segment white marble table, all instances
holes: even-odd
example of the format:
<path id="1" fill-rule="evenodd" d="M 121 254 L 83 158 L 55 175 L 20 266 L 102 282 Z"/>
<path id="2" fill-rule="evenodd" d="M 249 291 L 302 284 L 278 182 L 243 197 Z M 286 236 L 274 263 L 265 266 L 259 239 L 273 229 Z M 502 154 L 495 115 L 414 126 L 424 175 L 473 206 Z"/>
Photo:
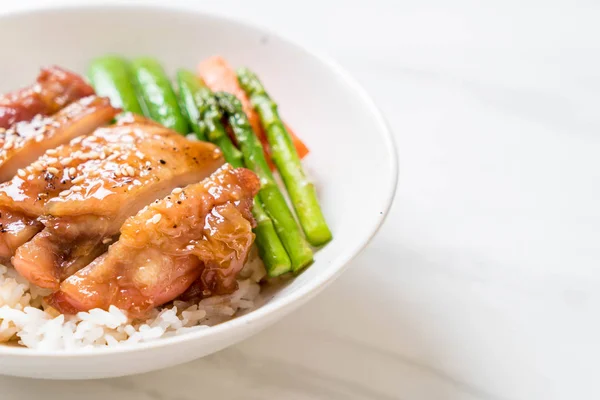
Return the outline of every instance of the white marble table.
<path id="1" fill-rule="evenodd" d="M 272 399 L 539 400 L 600 398 L 600 51 L 600 7 L 593 1 L 535 1 L 511 0 L 491 2 L 426 0 L 422 1 L 296 1 L 196 1 L 194 6 L 247 17 L 332 54 L 362 81 L 385 112 L 394 128 L 401 158 L 399 193 L 389 219 L 377 238 L 341 279 L 308 305 L 261 334 L 233 348 L 180 367 L 139 376 L 89 382 L 52 382 L 0 377 L 0 399 L 9 400 L 41 398 L 103 400 Z M 15 7 L 30 6 L 39 2 L 21 0 Z"/>

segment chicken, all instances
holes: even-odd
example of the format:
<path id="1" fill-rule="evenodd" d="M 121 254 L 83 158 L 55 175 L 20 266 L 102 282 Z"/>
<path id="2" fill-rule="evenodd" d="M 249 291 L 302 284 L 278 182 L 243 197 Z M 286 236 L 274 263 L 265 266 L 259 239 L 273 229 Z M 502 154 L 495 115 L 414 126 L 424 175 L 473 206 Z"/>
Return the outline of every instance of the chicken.
<path id="1" fill-rule="evenodd" d="M 0 207 L 0 262 L 9 262 L 11 257 L 15 252 L 17 248 L 37 234 L 43 228 L 43 224 L 36 219 L 25 214 L 5 207 Z"/>
<path id="2" fill-rule="evenodd" d="M 36 218 L 42 213 L 43 206 L 50 197 L 57 195 L 68 182 L 63 182 L 52 190 L 47 190 L 49 186 L 56 186 L 54 182 L 53 167 L 48 171 L 41 167 L 46 161 L 32 163 L 49 148 L 45 160 L 50 160 L 54 163 L 59 161 L 56 157 L 57 153 L 54 146 L 67 142 L 74 137 L 90 133 L 97 127 L 110 121 L 119 110 L 111 107 L 108 99 L 90 96 L 70 104 L 52 117 L 41 119 L 36 118 L 30 122 L 21 122 L 0 135 L 0 182 L 0 206 L 0 261 L 8 261 L 18 247 L 27 241 L 44 227 Z M 42 179 L 31 180 L 27 178 L 35 175 Z"/>
<path id="3" fill-rule="evenodd" d="M 206 295 L 232 293 L 237 287 L 236 277 L 245 262 L 254 239 L 252 230 L 254 223 L 251 212 L 253 199 L 260 187 L 259 178 L 252 172 L 244 168 L 233 169 L 228 163 L 202 182 L 173 190 L 167 197 L 150 205 L 126 221 L 121 229 L 120 239 L 109 250 L 86 267 L 62 282 L 59 290 L 47 298 L 49 304 L 64 313 L 74 313 L 95 308 L 109 309 L 110 304 L 127 311 L 131 317 L 143 317 L 150 309 L 176 299 L 197 279 L 202 280 Z"/>
<path id="4" fill-rule="evenodd" d="M 25 214 L 30 218 L 35 218 L 43 224 L 43 230 L 17 250 L 11 262 L 19 273 L 31 282 L 44 288 L 57 289 L 61 281 L 86 265 L 103 252 L 118 233 L 125 219 L 156 199 L 162 198 L 176 187 L 198 182 L 220 167 L 224 162 L 221 151 L 211 143 L 189 141 L 177 133 L 153 123 L 134 122 L 98 129 L 91 135 L 74 139 L 69 144 L 48 152 L 26 170 L 23 178 L 14 179 L 6 185 L 0 185 L 0 207 Z"/>
<path id="5" fill-rule="evenodd" d="M 12 127 L 0 133 L 0 183 L 9 180 L 21 169 L 32 163 L 47 150 L 68 142 L 75 137 L 89 133 L 98 127 L 107 123 L 115 117 L 119 110 L 111 106 L 108 99 L 95 96 L 88 96 L 69 105 L 50 117 L 43 117 L 39 114 L 31 121 L 17 123 Z"/>
<path id="6" fill-rule="evenodd" d="M 35 84 L 15 92 L 0 96 L 0 129 L 7 129 L 17 122 L 30 120 L 38 114 L 45 116 L 53 114 L 70 103 L 84 97 L 94 94 L 94 89 L 89 85 L 78 75 L 56 66 L 42 68 Z"/>

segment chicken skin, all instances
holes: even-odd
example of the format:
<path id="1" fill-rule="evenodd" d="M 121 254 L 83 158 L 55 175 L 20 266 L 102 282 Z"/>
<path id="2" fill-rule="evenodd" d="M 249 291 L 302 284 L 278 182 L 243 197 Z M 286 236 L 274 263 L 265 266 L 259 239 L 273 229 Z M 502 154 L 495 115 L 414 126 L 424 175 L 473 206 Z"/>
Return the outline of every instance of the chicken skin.
<path id="1" fill-rule="evenodd" d="M 48 303 L 63 313 L 73 313 L 98 308 L 107 309 L 111 304 L 128 312 L 131 317 L 142 317 L 153 308 L 173 300 L 186 291 L 194 281 L 201 280 L 208 294 L 223 294 L 233 292 L 237 287 L 236 276 L 243 266 L 254 239 L 252 230 L 254 222 L 251 212 L 254 197 L 260 188 L 259 178 L 252 172 L 242 168 L 234 169 L 228 163 L 202 182 L 175 189 L 166 197 L 149 205 L 124 223 L 119 240 L 110 247 L 107 253 L 97 258 L 90 264 L 61 283 L 59 290 L 47 298 Z"/>
<path id="2" fill-rule="evenodd" d="M 94 89 L 89 85 L 78 75 L 56 66 L 52 66 L 42 69 L 35 84 L 23 89 L 4 95 L 0 95 L 0 129 L 7 129 L 18 122 L 31 120 L 36 115 L 48 116 L 53 114 L 74 101 L 94 94 Z"/>
<path id="3" fill-rule="evenodd" d="M 111 106 L 107 98 L 98 97 L 94 95 L 83 98 L 69 105 L 50 117 L 43 117 L 39 114 L 30 121 L 19 122 L 7 130 L 0 130 L 0 182 L 4 182 L 12 178 L 18 171 L 30 164 L 43 155 L 45 151 L 66 143 L 78 136 L 88 134 L 112 120 L 119 111 Z"/>
<path id="4" fill-rule="evenodd" d="M 68 144 L 49 151 L 26 169 L 23 177 L 19 175 L 0 187 L 0 210 L 23 215 L 21 226 L 34 226 L 42 231 L 25 244 L 14 238 L 29 240 L 22 231 L 17 235 L 13 232 L 0 233 L 0 249 L 18 247 L 11 263 L 23 277 L 40 287 L 58 289 L 60 282 L 86 265 L 105 251 L 108 245 L 117 235 L 125 220 L 156 199 L 162 198 L 174 188 L 197 182 L 208 176 L 224 162 L 221 151 L 215 146 L 204 142 L 192 142 L 175 132 L 151 122 L 146 123 L 138 118 L 118 125 L 98 129 L 91 135 L 74 139 Z M 24 229 L 29 233 L 35 229 Z"/>

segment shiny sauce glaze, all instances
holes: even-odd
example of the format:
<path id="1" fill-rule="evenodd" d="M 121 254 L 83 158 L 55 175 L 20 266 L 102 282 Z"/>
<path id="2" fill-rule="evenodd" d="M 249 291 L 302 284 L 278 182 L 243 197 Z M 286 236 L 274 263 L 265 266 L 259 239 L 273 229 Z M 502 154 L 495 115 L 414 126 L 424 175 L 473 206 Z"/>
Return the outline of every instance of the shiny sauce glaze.
<path id="1" fill-rule="evenodd" d="M 70 313 L 98 308 L 107 309 L 111 304 L 127 311 L 133 316 L 142 316 L 153 308 L 175 299 L 184 292 L 195 282 L 201 281 L 206 295 L 232 293 L 237 287 L 236 276 L 243 266 L 254 239 L 252 230 L 254 222 L 251 212 L 253 200 L 260 186 L 259 180 L 253 172 L 242 168 L 235 169 L 227 164 L 201 183 L 175 189 L 166 197 L 149 205 L 123 223 L 120 239 L 103 255 L 86 267 L 62 282 L 59 290 L 48 298 L 49 303 L 62 312 Z"/>

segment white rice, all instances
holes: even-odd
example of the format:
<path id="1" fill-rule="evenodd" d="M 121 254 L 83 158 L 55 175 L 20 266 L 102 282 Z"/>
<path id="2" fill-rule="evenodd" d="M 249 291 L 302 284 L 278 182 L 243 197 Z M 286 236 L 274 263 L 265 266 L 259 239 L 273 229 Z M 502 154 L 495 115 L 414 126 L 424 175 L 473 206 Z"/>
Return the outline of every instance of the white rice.
<path id="1" fill-rule="evenodd" d="M 241 272 L 238 279 L 239 289 L 230 295 L 207 298 L 195 303 L 175 301 L 172 306 L 154 310 L 146 320 L 131 320 L 124 312 L 113 306 L 107 311 L 96 309 L 74 315 L 63 315 L 45 304 L 42 298 L 50 293 L 30 284 L 11 268 L 0 265 L 0 343 L 13 342 L 33 349 L 52 350 L 126 345 L 154 340 L 193 330 L 204 329 L 231 318 L 239 311 L 249 310 L 255 306 L 260 292 L 259 282 L 265 275 L 265 269 L 254 248 L 250 260 Z"/>

